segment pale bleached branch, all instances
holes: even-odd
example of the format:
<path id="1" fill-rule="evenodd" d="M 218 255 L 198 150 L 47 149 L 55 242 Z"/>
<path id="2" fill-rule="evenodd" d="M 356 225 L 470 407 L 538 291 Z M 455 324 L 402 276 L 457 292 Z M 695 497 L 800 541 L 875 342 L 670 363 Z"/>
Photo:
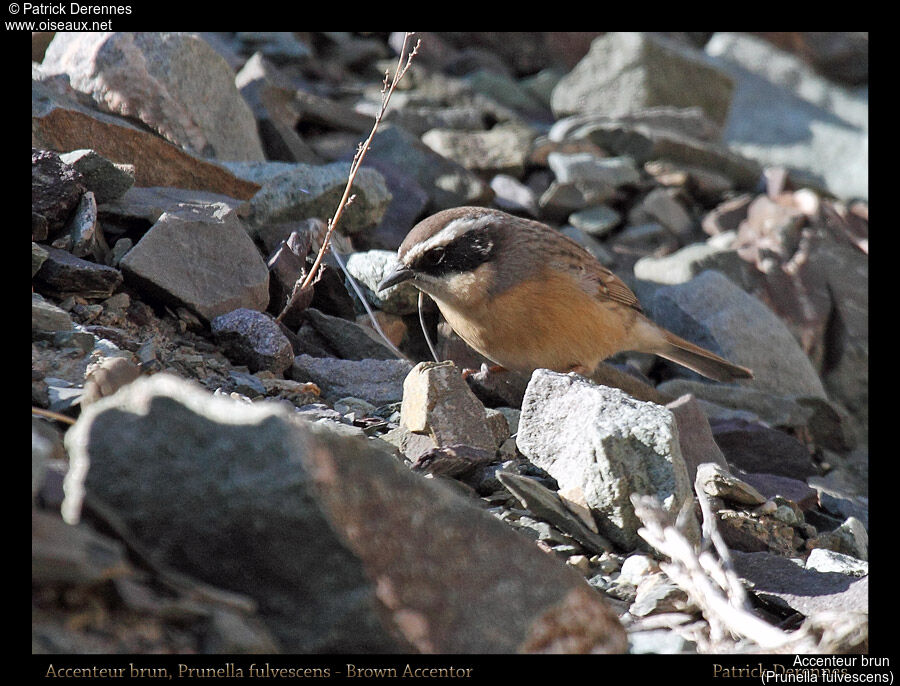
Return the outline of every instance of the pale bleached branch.
<path id="1" fill-rule="evenodd" d="M 797 631 L 786 632 L 756 616 L 746 606 L 745 595 L 735 572 L 709 551 L 698 552 L 681 530 L 672 523 L 671 516 L 653 497 L 634 494 L 631 499 L 637 515 L 644 525 L 637 533 L 669 561 L 660 563 L 660 568 L 700 609 L 709 627 L 708 637 L 695 634 L 694 638 L 703 652 L 828 653 L 859 641 L 860 632 L 865 632 L 865 620 L 858 617 L 849 618 L 839 630 L 830 631 L 817 616 L 809 617 Z M 705 517 L 704 530 L 708 535 L 716 530 L 715 519 Z M 711 508 L 704 508 L 704 513 L 713 516 Z"/>

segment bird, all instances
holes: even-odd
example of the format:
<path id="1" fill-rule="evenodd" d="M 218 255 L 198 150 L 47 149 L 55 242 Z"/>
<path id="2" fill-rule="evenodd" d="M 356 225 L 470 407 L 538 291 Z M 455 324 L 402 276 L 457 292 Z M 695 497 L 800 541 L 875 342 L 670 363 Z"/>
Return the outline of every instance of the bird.
<path id="1" fill-rule="evenodd" d="M 469 346 L 494 363 L 496 368 L 529 374 L 537 368 L 566 373 L 573 372 L 589 377 L 603 360 L 622 351 L 650 352 L 716 381 L 727 382 L 753 378 L 752 371 L 684 339 L 658 325 L 645 314 L 635 294 L 612 272 L 572 239 L 545 224 L 491 208 L 467 206 L 441 210 L 416 224 L 398 247 L 396 268 L 377 285 L 378 292 L 408 281 L 433 299 L 447 323 Z"/>

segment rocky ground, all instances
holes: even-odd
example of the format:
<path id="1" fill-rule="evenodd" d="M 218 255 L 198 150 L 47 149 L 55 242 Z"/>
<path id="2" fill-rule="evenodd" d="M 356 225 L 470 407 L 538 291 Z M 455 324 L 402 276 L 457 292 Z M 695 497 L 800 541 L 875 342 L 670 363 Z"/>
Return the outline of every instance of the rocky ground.
<path id="1" fill-rule="evenodd" d="M 32 79 L 32 647 L 34 653 L 564 652 L 857 651 L 868 642 L 868 373 L 867 36 L 858 34 L 557 34 L 426 33 L 376 135 L 333 242 L 359 292 L 329 256 L 311 297 L 275 322 L 297 277 L 309 268 L 346 184 L 348 162 L 373 125 L 385 69 L 394 69 L 404 34 L 250 33 L 33 35 Z M 403 236 L 420 218 L 459 205 L 485 205 L 541 220 L 578 241 L 628 283 L 656 322 L 755 371 L 752 382 L 720 385 L 647 355 L 623 354 L 609 361 L 598 382 L 542 370 L 508 384 L 459 370 L 481 365 L 426 302 L 424 318 L 444 362 L 432 363 L 409 283 L 376 294 Z M 736 627 L 720 615 L 716 592 L 742 614 Z M 362 303 L 364 297 L 401 358 L 376 334 Z M 654 530 L 687 542 L 681 553 L 667 548 Z"/>

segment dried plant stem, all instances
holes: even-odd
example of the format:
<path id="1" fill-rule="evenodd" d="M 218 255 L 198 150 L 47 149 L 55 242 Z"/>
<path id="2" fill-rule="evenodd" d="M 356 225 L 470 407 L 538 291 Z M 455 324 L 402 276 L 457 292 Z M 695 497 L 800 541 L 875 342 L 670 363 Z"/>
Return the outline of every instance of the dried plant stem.
<path id="1" fill-rule="evenodd" d="M 352 277 L 338 251 L 332 249 L 332 255 L 347 278 L 350 284 L 366 311 L 375 329 L 385 343 L 399 358 L 407 360 L 410 364 L 414 364 L 412 360 L 407 356 L 394 345 L 383 331 L 364 295 L 356 282 Z"/>
<path id="2" fill-rule="evenodd" d="M 424 292 L 420 291 L 418 297 L 417 306 L 420 325 L 428 347 L 435 362 L 440 362 L 439 356 L 428 332 L 424 317 Z"/>
<path id="3" fill-rule="evenodd" d="M 33 406 L 32 411 L 33 415 L 41 416 L 71 425 L 75 425 L 75 420 L 72 418 L 56 412 Z"/>
<path id="4" fill-rule="evenodd" d="M 308 288 L 316 277 L 330 243 L 330 239 L 345 209 L 352 201 L 354 197 L 351 193 L 353 183 L 385 113 L 391 97 L 397 85 L 406 73 L 420 46 L 420 40 L 407 55 L 407 46 L 412 33 L 406 31 L 400 52 L 399 59 L 393 78 L 386 72 L 381 93 L 381 106 L 375 118 L 373 127 L 365 141 L 359 145 L 351 163 L 346 186 L 334 215 L 328 222 L 327 229 L 322 245 L 311 268 L 300 286 L 300 291 Z M 276 319 L 280 321 L 288 308 L 284 308 Z"/>
<path id="5" fill-rule="evenodd" d="M 682 589 L 701 610 L 709 625 L 709 645 L 705 646 L 708 651 L 735 650 L 729 637 L 742 637 L 764 651 L 793 652 L 815 652 L 820 647 L 810 632 L 800 631 L 789 633 L 771 625 L 745 609 L 743 591 L 733 597 L 738 584 L 737 577 L 708 551 L 697 553 L 684 534 L 669 521 L 670 516 L 653 497 L 633 495 L 632 500 L 636 513 L 644 525 L 638 532 L 648 543 L 671 561 L 660 563 L 660 568 L 677 585 Z M 705 520 L 704 531 L 712 531 L 716 525 L 713 520 Z"/>

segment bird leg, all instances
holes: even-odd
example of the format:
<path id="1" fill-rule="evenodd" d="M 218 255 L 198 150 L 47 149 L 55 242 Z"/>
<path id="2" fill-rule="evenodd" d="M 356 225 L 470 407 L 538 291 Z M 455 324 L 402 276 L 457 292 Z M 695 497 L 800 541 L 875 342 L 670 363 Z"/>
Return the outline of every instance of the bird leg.
<path id="1" fill-rule="evenodd" d="M 470 376 L 477 373 L 481 373 L 485 375 L 490 374 L 497 374 L 507 372 L 508 370 L 500 365 L 493 365 L 488 367 L 486 363 L 482 363 L 481 368 L 477 370 L 470 368 L 463 369 L 462 373 L 463 379 L 467 379 Z"/>

